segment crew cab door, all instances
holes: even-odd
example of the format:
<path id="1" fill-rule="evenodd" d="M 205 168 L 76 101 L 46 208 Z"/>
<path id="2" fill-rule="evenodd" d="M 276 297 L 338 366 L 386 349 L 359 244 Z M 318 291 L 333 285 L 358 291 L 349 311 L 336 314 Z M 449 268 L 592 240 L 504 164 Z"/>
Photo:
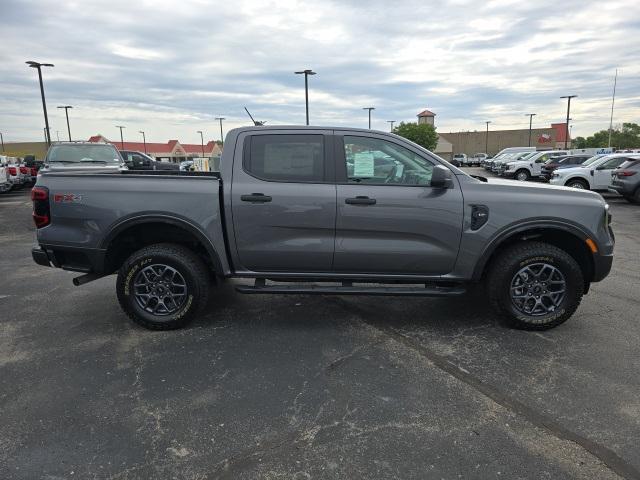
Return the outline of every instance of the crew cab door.
<path id="1" fill-rule="evenodd" d="M 452 188 L 431 188 L 430 183 L 433 168 L 437 162 L 419 151 L 388 136 L 371 133 L 335 131 L 337 194 L 336 244 L 334 258 L 334 271 L 341 273 L 356 273 L 438 276 L 450 272 L 453 268 L 458 254 L 463 218 L 463 199 L 458 182 L 454 179 Z"/>
<path id="2" fill-rule="evenodd" d="M 592 176 L 592 184 L 591 189 L 596 190 L 607 190 L 612 181 L 612 177 L 611 175 L 614 169 L 615 169 L 629 159 L 626 157 L 615 157 L 606 161 L 594 169 L 591 169 L 590 173 Z"/>
<path id="3" fill-rule="evenodd" d="M 331 131 L 317 130 L 270 130 L 260 132 L 252 131 L 239 136 L 237 145 L 242 147 L 241 158 L 235 157 L 231 190 L 232 216 L 236 253 L 240 265 L 236 265 L 236 271 L 273 272 L 331 272 L 335 234 L 336 204 L 336 192 L 333 157 L 328 146 Z"/>
<path id="4" fill-rule="evenodd" d="M 542 167 L 550 158 L 549 154 L 542 154 L 532 162 L 530 162 L 531 171 L 531 175 L 535 177 L 542 175 Z"/>

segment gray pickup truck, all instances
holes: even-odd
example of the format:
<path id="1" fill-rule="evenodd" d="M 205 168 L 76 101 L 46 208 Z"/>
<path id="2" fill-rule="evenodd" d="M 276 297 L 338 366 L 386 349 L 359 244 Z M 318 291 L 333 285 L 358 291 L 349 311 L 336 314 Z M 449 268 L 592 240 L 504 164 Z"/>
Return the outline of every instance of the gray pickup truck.
<path id="1" fill-rule="evenodd" d="M 252 279 L 256 282 L 235 282 L 238 292 L 257 294 L 358 294 L 412 296 L 460 296 L 472 283 L 485 285 L 488 299 L 500 315 L 517 328 L 540 330 L 558 326 L 574 313 L 591 283 L 604 279 L 611 269 L 614 243 L 608 207 L 599 194 L 562 187 L 472 177 L 419 146 L 396 135 L 368 130 L 310 127 L 244 127 L 228 132 L 219 173 L 161 171 L 97 173 L 50 172 L 41 174 L 32 193 L 38 245 L 31 252 L 36 263 L 84 273 L 73 281 L 77 285 L 117 272 L 117 296 L 122 308 L 132 320 L 150 329 L 170 329 L 182 326 L 206 306 L 213 285 L 229 277 Z"/>

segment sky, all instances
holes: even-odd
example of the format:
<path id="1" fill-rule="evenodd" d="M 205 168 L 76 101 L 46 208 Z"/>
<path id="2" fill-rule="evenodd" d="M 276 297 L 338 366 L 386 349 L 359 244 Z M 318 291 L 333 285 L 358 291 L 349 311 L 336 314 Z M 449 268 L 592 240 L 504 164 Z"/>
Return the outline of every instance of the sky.
<path id="1" fill-rule="evenodd" d="M 483 130 L 488 119 L 492 129 L 528 128 L 528 113 L 535 113 L 533 127 L 545 127 L 566 117 L 566 102 L 561 95 L 579 95 L 571 101 L 572 134 L 585 136 L 608 127 L 615 70 L 619 69 L 613 125 L 627 121 L 640 122 L 640 2 L 636 0 L 602 1 L 576 0 L 398 1 L 226 1 L 182 0 L 178 1 L 0 0 L 0 129 L 6 142 L 42 140 L 44 121 L 36 71 L 24 64 L 29 60 L 56 64 L 42 71 L 53 140 L 67 137 L 64 111 L 55 107 L 69 104 L 73 139 L 85 139 L 99 133 L 111 139 L 120 139 L 116 125 L 124 125 L 124 140 L 141 141 L 140 129 L 146 132 L 147 142 L 177 139 L 185 143 L 200 143 L 199 130 L 205 131 L 205 139 L 220 139 L 218 117 L 225 117 L 224 130 L 251 123 L 243 107 L 268 125 L 305 123 L 304 78 L 292 72 L 310 68 L 318 74 L 309 78 L 310 123 L 314 125 L 367 127 L 367 113 L 362 107 L 372 107 L 372 129 L 389 130 L 388 120 L 416 122 L 416 114 L 425 108 L 435 112 L 437 131 Z"/>

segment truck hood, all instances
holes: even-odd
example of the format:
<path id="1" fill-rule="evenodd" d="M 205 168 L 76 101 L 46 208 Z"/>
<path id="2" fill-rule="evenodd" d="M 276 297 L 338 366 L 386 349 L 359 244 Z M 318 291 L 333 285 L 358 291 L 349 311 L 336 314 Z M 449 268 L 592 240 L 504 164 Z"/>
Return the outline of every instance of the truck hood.
<path id="1" fill-rule="evenodd" d="M 587 190 L 576 189 L 569 187 L 545 184 L 534 182 L 523 182 L 515 180 L 492 178 L 488 178 L 486 183 L 496 189 L 503 190 L 511 190 L 517 193 L 518 190 L 523 191 L 524 188 L 527 194 L 537 194 L 549 196 L 550 194 L 561 195 L 569 195 L 574 198 L 578 197 L 587 198 L 601 198 L 600 194 Z"/>

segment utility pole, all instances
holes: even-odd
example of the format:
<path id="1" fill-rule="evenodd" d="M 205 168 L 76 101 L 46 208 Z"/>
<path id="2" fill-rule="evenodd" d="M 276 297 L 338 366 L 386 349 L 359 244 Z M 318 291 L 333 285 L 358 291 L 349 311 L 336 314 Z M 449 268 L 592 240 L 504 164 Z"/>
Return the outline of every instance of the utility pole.
<path id="1" fill-rule="evenodd" d="M 199 133 L 201 137 L 201 142 L 202 154 L 202 158 L 205 158 L 204 146 L 203 137 L 203 132 L 201 131 L 197 131 L 197 133 Z"/>
<path id="2" fill-rule="evenodd" d="M 363 107 L 363 110 L 368 110 L 368 129 L 371 129 L 371 111 L 376 109 L 374 108 L 376 107 Z"/>
<path id="3" fill-rule="evenodd" d="M 486 129 L 485 148 L 485 152 L 488 156 L 488 142 L 489 128 L 489 124 L 492 122 L 490 121 L 485 121 L 486 125 Z"/>
<path id="4" fill-rule="evenodd" d="M 616 69 L 614 80 L 614 83 L 612 99 L 611 110 L 610 123 L 609 130 L 608 143 L 608 147 L 611 147 L 612 127 L 613 116 L 614 110 L 615 96 L 616 92 L 617 78 L 618 70 Z"/>
<path id="5" fill-rule="evenodd" d="M 560 97 L 561 99 L 566 98 L 567 100 L 567 111 L 566 120 L 565 139 L 565 143 L 564 148 L 567 149 L 569 134 L 570 107 L 571 99 L 577 97 L 577 95 L 569 95 L 567 96 L 562 96 Z"/>
<path id="6" fill-rule="evenodd" d="M 72 141 L 71 137 L 70 128 L 69 118 L 68 111 L 69 109 L 73 108 L 72 106 L 68 105 L 64 106 L 59 106 L 56 108 L 61 109 L 65 109 L 66 119 L 68 129 L 68 133 L 69 141 Z"/>
<path id="7" fill-rule="evenodd" d="M 222 145 L 223 147 L 224 141 L 223 132 L 223 128 L 222 123 L 224 119 L 225 121 L 225 117 L 216 117 L 215 120 L 219 120 L 220 124 L 221 146 Z"/>
<path id="8" fill-rule="evenodd" d="M 121 150 L 124 150 L 123 133 L 124 126 L 115 126 L 120 129 L 121 143 Z"/>
<path id="9" fill-rule="evenodd" d="M 3 136 L 1 132 L 0 133 L 0 141 L 2 148 L 3 153 L 5 150 Z"/>
<path id="10" fill-rule="evenodd" d="M 529 116 L 530 119 L 529 128 L 528 146 L 530 147 L 531 145 L 532 127 L 532 117 L 538 114 L 534 113 L 528 113 L 530 114 L 525 114 L 525 116 Z"/>
<path id="11" fill-rule="evenodd" d="M 51 142 L 49 125 L 43 84 L 42 76 L 41 67 L 54 67 L 54 65 L 49 63 L 41 63 L 33 61 L 28 61 L 25 63 L 32 68 L 36 68 L 38 72 L 39 82 L 43 107 L 45 121 L 46 137 L 46 141 L 49 146 Z"/>
<path id="12" fill-rule="evenodd" d="M 298 74 L 304 74 L 305 82 L 305 96 L 306 118 L 306 125 L 309 125 L 309 113 L 308 90 L 308 76 L 311 75 L 316 75 L 316 72 L 314 72 L 310 69 L 306 69 L 302 71 L 297 71 L 293 73 Z"/>
<path id="13" fill-rule="evenodd" d="M 146 139 L 145 132 L 143 131 L 139 131 L 139 133 L 141 133 L 143 137 L 144 151 L 145 154 L 147 154 Z"/>
<path id="14" fill-rule="evenodd" d="M 397 121 L 393 120 L 389 120 L 386 122 L 390 123 L 390 132 L 393 132 L 393 124 Z"/>

